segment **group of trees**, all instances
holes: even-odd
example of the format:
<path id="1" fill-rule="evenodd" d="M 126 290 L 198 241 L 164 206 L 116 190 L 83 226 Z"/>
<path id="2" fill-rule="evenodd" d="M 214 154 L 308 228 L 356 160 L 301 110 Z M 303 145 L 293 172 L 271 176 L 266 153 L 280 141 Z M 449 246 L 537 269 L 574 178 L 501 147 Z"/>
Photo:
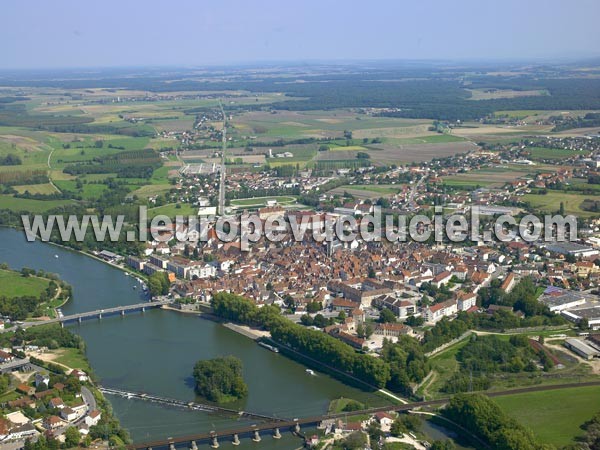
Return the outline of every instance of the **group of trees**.
<path id="1" fill-rule="evenodd" d="M 431 369 L 426 357 L 423 352 L 423 348 L 416 339 L 408 336 L 400 336 L 395 344 L 385 338 L 381 354 L 382 359 L 390 366 L 390 379 L 387 386 L 390 390 L 408 395 L 412 395 L 411 383 L 418 383 L 424 379 Z"/>
<path id="2" fill-rule="evenodd" d="M 582 448 L 586 449 L 595 450 L 600 449 L 600 412 L 597 412 L 590 420 L 585 422 L 581 427 L 585 432 L 584 435 L 577 438 L 577 440 L 582 444 L 578 444 L 568 447 L 564 450 L 578 450 Z"/>
<path id="3" fill-rule="evenodd" d="M 169 292 L 170 283 L 167 272 L 155 272 L 148 277 L 148 289 L 151 295 L 154 296 L 167 295 Z"/>
<path id="4" fill-rule="evenodd" d="M 510 417 L 492 400 L 484 395 L 476 394 L 456 394 L 442 411 L 443 415 L 466 429 L 480 439 L 488 444 L 490 448 L 501 450 L 535 450 L 550 449 L 554 447 L 537 443 L 532 433 L 515 420 Z"/>
<path id="5" fill-rule="evenodd" d="M 20 165 L 23 163 L 22 162 L 21 158 L 17 155 L 10 153 L 5 156 L 1 157 L 0 158 L 0 166 L 7 166 Z"/>
<path id="6" fill-rule="evenodd" d="M 554 314 L 549 311 L 546 306 L 537 301 L 537 287 L 530 277 L 523 277 L 520 281 L 511 291 L 510 293 L 506 293 L 500 289 L 501 280 L 494 280 L 489 287 L 481 289 L 478 295 L 480 304 L 484 307 L 494 304 L 513 307 L 514 310 L 521 311 L 528 317 L 539 315 L 554 316 Z"/>
<path id="7" fill-rule="evenodd" d="M 269 306 L 258 308 L 249 300 L 237 295 L 225 293 L 218 293 L 213 296 L 212 303 L 215 314 L 226 319 L 252 325 L 258 325 L 270 330 L 273 340 L 304 355 L 322 362 L 327 365 L 347 373 L 371 385 L 379 388 L 384 387 L 390 378 L 390 368 L 387 362 L 369 355 L 358 353 L 350 346 L 333 337 L 319 331 L 311 330 L 290 321 L 281 316 L 278 308 Z"/>
<path id="8" fill-rule="evenodd" d="M 193 371 L 196 392 L 211 401 L 219 403 L 223 403 L 243 398 L 248 395 L 248 389 L 243 379 L 242 372 L 242 363 L 238 358 L 231 356 L 228 356 L 207 360 L 198 361 L 195 365 Z"/>
<path id="9" fill-rule="evenodd" d="M 460 364 L 460 370 L 447 380 L 441 390 L 448 393 L 486 390 L 490 387 L 494 373 L 501 372 L 515 373 L 524 372 L 533 372 L 537 371 L 536 359 L 540 361 L 548 371 L 553 365 L 552 361 L 543 350 L 537 354 L 529 342 L 527 337 L 522 335 L 514 335 L 507 341 L 494 335 L 486 336 L 478 336 L 473 334 L 469 343 L 460 349 L 456 357 Z"/>

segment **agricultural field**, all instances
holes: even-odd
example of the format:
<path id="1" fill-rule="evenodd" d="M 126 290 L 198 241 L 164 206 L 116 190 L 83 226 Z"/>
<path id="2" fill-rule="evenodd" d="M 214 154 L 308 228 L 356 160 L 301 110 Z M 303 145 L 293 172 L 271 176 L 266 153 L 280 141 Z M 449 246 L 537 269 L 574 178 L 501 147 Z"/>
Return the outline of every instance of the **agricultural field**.
<path id="1" fill-rule="evenodd" d="M 16 198 L 11 195 L 2 194 L 0 197 L 0 209 L 6 209 L 17 212 L 42 213 L 46 212 L 52 209 L 75 204 L 72 200 L 40 200 Z"/>
<path id="2" fill-rule="evenodd" d="M 549 134 L 553 126 L 549 125 L 533 125 L 531 124 L 518 126 L 500 125 L 473 123 L 468 122 L 459 127 L 453 128 L 451 132 L 452 135 L 474 140 L 474 141 L 485 140 L 496 140 L 509 137 L 513 137 L 517 138 L 522 135 L 538 134 L 542 133 Z"/>
<path id="3" fill-rule="evenodd" d="M 353 132 L 353 138 L 398 137 L 411 137 L 432 134 L 428 129 L 431 121 L 419 119 L 402 119 L 379 117 L 375 117 L 348 110 L 334 110 L 332 111 L 278 111 L 274 113 L 257 111 L 248 112 L 234 116 L 234 124 L 237 134 L 241 136 L 252 136 L 264 141 L 271 141 L 277 138 L 289 139 L 314 138 L 322 138 L 329 139 L 342 138 L 345 130 Z"/>
<path id="4" fill-rule="evenodd" d="M 472 187 L 501 187 L 508 182 L 514 181 L 518 179 L 523 178 L 530 174 L 531 170 L 523 166 L 505 166 L 501 167 L 495 167 L 485 168 L 451 176 L 443 177 L 443 183 L 447 185 L 459 187 L 463 186 Z"/>
<path id="5" fill-rule="evenodd" d="M 197 208 L 191 205 L 187 204 L 177 204 L 173 203 L 165 205 L 148 209 L 148 217 L 151 218 L 155 217 L 159 215 L 165 215 L 173 219 L 177 216 L 197 216 Z"/>
<path id="6" fill-rule="evenodd" d="M 477 148 L 474 143 L 461 140 L 451 142 L 432 143 L 414 144 L 377 144 L 369 145 L 367 151 L 370 155 L 373 162 L 380 164 L 400 164 L 404 163 L 428 161 L 435 158 L 442 158 L 475 150 Z"/>
<path id="7" fill-rule="evenodd" d="M 268 202 L 272 201 L 276 201 L 278 205 L 284 206 L 293 204 L 296 202 L 296 198 L 293 196 L 274 196 L 272 197 L 257 197 L 241 199 L 235 199 L 231 200 L 231 206 L 236 208 L 255 207 L 262 207 L 266 206 Z"/>
<path id="8" fill-rule="evenodd" d="M 527 158 L 533 161 L 546 160 L 561 160 L 565 159 L 579 155 L 582 155 L 582 153 L 576 150 L 562 149 L 551 148 L 537 147 L 528 147 L 525 151 L 531 155 Z"/>
<path id="9" fill-rule="evenodd" d="M 34 184 L 28 185 L 12 186 L 16 191 L 21 194 L 28 192 L 31 194 L 38 194 L 45 195 L 54 194 L 60 191 L 53 185 L 49 183 L 44 184 Z"/>
<path id="10" fill-rule="evenodd" d="M 486 100 L 506 98 L 511 98 L 549 95 L 548 90 L 523 90 L 501 89 L 467 89 L 471 94 L 470 100 Z"/>
<path id="11" fill-rule="evenodd" d="M 594 414 L 600 410 L 600 387 L 590 387 L 570 388 L 558 390 L 536 392 L 498 397 L 494 399 L 504 411 L 528 428 L 536 435 L 541 442 L 560 446 L 574 443 L 574 438 L 584 433 L 579 427 Z"/>
<path id="12" fill-rule="evenodd" d="M 8 298 L 16 297 L 29 296 L 37 297 L 48 287 L 49 281 L 44 278 L 40 278 L 36 276 L 23 277 L 20 273 L 10 270 L 6 270 L 0 269 L 0 284 L 2 287 L 2 295 Z"/>
<path id="13" fill-rule="evenodd" d="M 381 197 L 388 197 L 397 194 L 402 189 L 402 185 L 344 185 L 329 191 L 328 194 L 339 195 L 349 194 L 358 199 L 377 199 Z"/>
<path id="14" fill-rule="evenodd" d="M 592 195 L 548 190 L 546 194 L 527 194 L 522 197 L 523 201 L 528 202 L 532 208 L 544 213 L 555 213 L 559 210 L 559 205 L 563 203 L 566 214 L 572 214 L 584 217 L 598 216 L 598 213 L 584 210 L 582 207 L 583 201 L 590 200 L 596 202 L 600 202 L 600 195 Z"/>

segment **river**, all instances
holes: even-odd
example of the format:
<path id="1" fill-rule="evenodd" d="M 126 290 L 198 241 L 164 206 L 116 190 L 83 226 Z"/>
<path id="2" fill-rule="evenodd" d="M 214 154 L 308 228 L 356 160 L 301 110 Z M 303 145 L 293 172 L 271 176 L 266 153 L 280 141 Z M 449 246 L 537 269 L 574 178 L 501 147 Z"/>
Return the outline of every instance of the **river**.
<path id="1" fill-rule="evenodd" d="M 254 342 L 216 323 L 191 315 L 161 310 L 150 311 L 89 321 L 69 327 L 84 338 L 90 363 L 104 386 L 140 391 L 190 401 L 196 399 L 191 378 L 192 367 L 197 360 L 223 355 L 235 355 L 243 361 L 245 379 L 249 387 L 249 397 L 233 407 L 289 419 L 326 412 L 330 400 L 341 397 L 354 398 L 371 406 L 385 404 L 385 399 L 346 385 L 324 374 L 308 375 L 302 365 L 259 346 Z M 73 299 L 62 308 L 66 314 L 140 302 L 139 289 L 132 289 L 138 282 L 120 270 L 76 252 L 39 242 L 27 243 L 22 233 L 9 229 L 0 229 L 0 262 L 7 262 L 11 268 L 19 269 L 24 266 L 56 273 L 73 287 Z M 167 408 L 142 401 L 109 396 L 115 413 L 135 441 L 142 441 L 230 428 L 243 423 L 250 423 L 247 419 L 237 420 L 212 414 Z M 287 433 L 280 442 L 265 436 L 259 448 L 288 449 L 298 447 L 301 441 Z"/>
<path id="2" fill-rule="evenodd" d="M 340 397 L 353 398 L 371 406 L 385 405 L 388 401 L 377 395 L 348 386 L 324 374 L 308 375 L 303 365 L 258 346 L 255 342 L 211 321 L 193 315 L 164 310 L 150 310 L 146 312 L 86 321 L 69 327 L 86 341 L 87 358 L 103 386 L 139 391 L 187 401 L 203 401 L 195 396 L 191 377 L 192 367 L 197 360 L 223 355 L 235 355 L 243 361 L 245 379 L 249 388 L 249 397 L 231 407 L 283 418 L 291 418 L 323 414 L 330 401 Z M 64 248 L 39 242 L 27 243 L 22 233 L 12 229 L 0 228 L 0 263 L 5 262 L 14 269 L 25 267 L 56 273 L 73 287 L 73 298 L 63 308 L 64 314 L 69 314 L 140 302 L 141 294 L 138 281 L 124 272 L 92 258 Z M 114 412 L 135 441 L 145 441 L 232 428 L 252 421 L 161 406 L 141 400 L 129 400 L 121 397 L 109 396 Z M 301 447 L 301 441 L 287 432 L 279 441 L 264 434 L 262 442 L 254 447 L 267 450 L 292 449 Z M 423 430 L 434 439 L 448 437 L 446 430 L 425 422 Z M 223 448 L 237 448 L 227 442 L 220 442 Z"/>

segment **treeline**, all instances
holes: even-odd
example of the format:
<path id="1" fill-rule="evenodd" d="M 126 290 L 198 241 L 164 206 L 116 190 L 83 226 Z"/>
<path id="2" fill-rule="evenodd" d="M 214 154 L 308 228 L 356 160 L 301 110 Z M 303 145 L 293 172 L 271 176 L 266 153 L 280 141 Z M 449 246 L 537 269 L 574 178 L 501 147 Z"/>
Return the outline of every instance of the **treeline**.
<path id="1" fill-rule="evenodd" d="M 15 345 L 22 345 L 25 343 L 30 343 L 41 347 L 45 346 L 51 349 L 55 349 L 61 347 L 84 349 L 84 343 L 82 338 L 57 324 L 50 325 L 43 325 L 36 327 L 32 327 L 25 329 L 16 329 L 14 336 Z"/>
<path id="2" fill-rule="evenodd" d="M 326 365 L 347 373 L 375 387 L 380 388 L 385 387 L 390 378 L 390 367 L 388 363 L 372 356 L 355 352 L 352 347 L 322 332 L 308 329 L 292 322 L 281 316 L 278 308 L 270 306 L 259 308 L 249 300 L 237 295 L 225 293 L 216 293 L 211 301 L 215 314 L 226 319 L 246 324 L 261 326 L 269 330 L 274 341 L 291 348 L 306 356 L 322 362 Z"/>
<path id="3" fill-rule="evenodd" d="M 0 296 L 0 315 L 8 317 L 12 320 L 24 320 L 35 311 L 40 303 L 39 297 L 31 296 L 10 297 Z"/>
<path id="4" fill-rule="evenodd" d="M 136 126 L 127 126 L 99 125 L 98 124 L 88 125 L 85 123 L 69 123 L 67 124 L 62 124 L 46 125 L 41 127 L 47 131 L 62 133 L 91 134 L 113 134 L 134 137 L 152 137 L 156 134 L 152 130 L 144 127 Z"/>
<path id="5" fill-rule="evenodd" d="M 509 416 L 492 400 L 485 396 L 477 394 L 458 394 L 451 399 L 449 403 L 442 411 L 443 415 L 464 428 L 489 445 L 492 449 L 503 450 L 540 450 L 544 449 L 551 450 L 553 446 L 538 443 L 532 433 L 515 420 Z"/>
<path id="6" fill-rule="evenodd" d="M 21 158 L 17 155 L 10 153 L 3 157 L 0 157 L 0 165 L 3 166 L 7 166 L 19 165 L 23 164 Z"/>

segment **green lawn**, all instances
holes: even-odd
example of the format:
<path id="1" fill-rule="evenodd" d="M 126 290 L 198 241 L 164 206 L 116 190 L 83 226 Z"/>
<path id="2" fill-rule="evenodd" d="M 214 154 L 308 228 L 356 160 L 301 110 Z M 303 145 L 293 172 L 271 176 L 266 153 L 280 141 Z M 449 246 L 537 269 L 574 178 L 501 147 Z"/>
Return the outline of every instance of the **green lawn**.
<path id="1" fill-rule="evenodd" d="M 600 387 L 594 386 L 519 394 L 494 398 L 500 407 L 526 427 L 530 428 L 540 441 L 558 446 L 566 445 L 573 442 L 573 438 L 584 433 L 579 427 L 593 416 L 596 412 L 600 411 Z"/>
<path id="2" fill-rule="evenodd" d="M 328 410 L 328 413 L 332 414 L 337 413 L 343 412 L 345 407 L 351 402 L 361 404 L 361 409 L 365 407 L 363 403 L 353 399 L 347 398 L 342 397 L 342 398 L 335 399 L 330 402 Z"/>
<path id="3" fill-rule="evenodd" d="M 23 277 L 17 272 L 10 270 L 4 270 L 0 269 L 0 296 L 5 296 L 10 298 L 14 297 L 31 296 L 37 297 L 48 287 L 49 281 L 46 279 L 32 276 L 28 277 Z"/>
<path id="4" fill-rule="evenodd" d="M 57 351 L 57 356 L 54 361 L 74 369 L 79 369 L 84 371 L 90 374 L 91 370 L 89 364 L 84 354 L 79 349 L 73 348 L 65 348 Z"/>

